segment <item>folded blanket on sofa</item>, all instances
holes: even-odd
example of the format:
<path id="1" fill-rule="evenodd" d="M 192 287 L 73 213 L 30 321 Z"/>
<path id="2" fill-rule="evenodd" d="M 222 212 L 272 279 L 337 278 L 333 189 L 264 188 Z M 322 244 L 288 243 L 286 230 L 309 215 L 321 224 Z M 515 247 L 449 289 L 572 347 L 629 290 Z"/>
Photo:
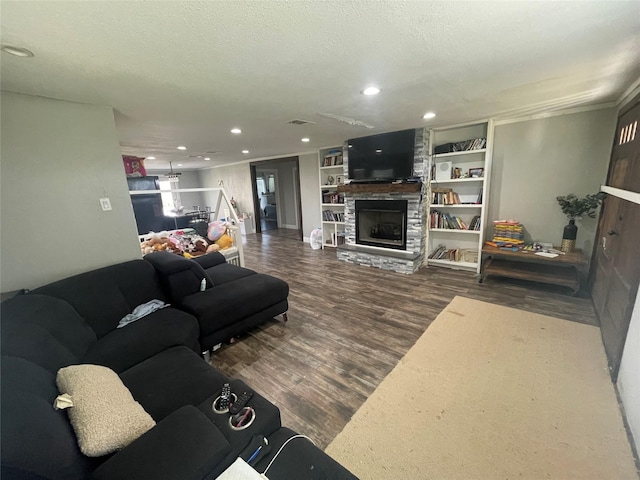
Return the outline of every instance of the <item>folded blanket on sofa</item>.
<path id="1" fill-rule="evenodd" d="M 133 322 L 169 305 L 160 300 L 155 299 L 140 305 L 135 308 L 132 313 L 128 314 L 122 318 L 116 328 L 121 328 Z"/>

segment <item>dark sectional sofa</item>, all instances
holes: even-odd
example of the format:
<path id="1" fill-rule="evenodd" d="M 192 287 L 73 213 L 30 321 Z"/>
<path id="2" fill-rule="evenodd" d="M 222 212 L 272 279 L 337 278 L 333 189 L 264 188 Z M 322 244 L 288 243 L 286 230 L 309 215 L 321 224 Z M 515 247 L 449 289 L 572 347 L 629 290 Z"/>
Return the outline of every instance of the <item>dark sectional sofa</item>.
<path id="1" fill-rule="evenodd" d="M 200 340 L 203 350 L 208 350 L 218 344 L 276 316 L 282 314 L 286 317 L 289 288 L 287 282 L 269 275 L 259 274 L 252 270 L 227 263 L 223 255 L 215 252 L 189 260 L 168 252 L 155 252 L 145 256 L 145 260 L 151 263 L 159 273 L 162 285 L 171 303 L 196 317 L 200 326 Z M 205 290 L 201 291 L 203 279 L 205 283 Z"/>
<path id="2" fill-rule="evenodd" d="M 268 479 L 355 479 L 353 475 L 305 439 L 281 426 L 278 408 L 241 381 L 230 379 L 202 359 L 203 337 L 208 344 L 224 339 L 227 334 L 265 320 L 257 312 L 237 307 L 233 317 L 240 326 L 232 328 L 226 319 L 216 326 L 215 315 L 198 309 L 216 296 L 212 293 L 226 283 L 237 283 L 243 300 L 250 301 L 251 291 L 242 287 L 241 282 L 260 275 L 247 269 L 235 270 L 223 262 L 194 269 L 199 275 L 206 270 L 208 287 L 204 292 L 185 289 L 177 304 L 154 312 L 122 328 L 116 328 L 120 320 L 137 306 L 154 299 L 172 301 L 177 292 L 167 288 L 171 283 L 186 286 L 170 276 L 196 262 L 172 264 L 176 271 L 167 278 L 168 258 L 158 271 L 149 260 L 134 260 L 65 279 L 1 302 L 1 479 L 213 479 L 226 469 L 239 456 L 248 461 L 252 444 L 260 434 L 269 440 L 269 447 L 253 467 L 261 473 L 269 466 Z M 56 383 L 57 372 L 63 367 L 80 364 L 103 365 L 113 370 L 134 398 L 157 424 L 116 453 L 95 457 L 85 456 L 81 451 L 67 411 L 53 409 L 53 403 L 59 392 Z M 235 394 L 247 391 L 255 393 L 249 403 L 253 410 L 249 426 L 238 430 L 229 422 L 230 414 L 213 411 L 212 405 L 227 381 Z M 273 288 L 274 296 L 263 305 L 267 315 L 282 308 L 283 284 L 259 277 L 252 285 Z M 206 262 L 219 262 L 215 257 L 206 258 Z M 284 444 L 275 461 L 270 462 Z"/>

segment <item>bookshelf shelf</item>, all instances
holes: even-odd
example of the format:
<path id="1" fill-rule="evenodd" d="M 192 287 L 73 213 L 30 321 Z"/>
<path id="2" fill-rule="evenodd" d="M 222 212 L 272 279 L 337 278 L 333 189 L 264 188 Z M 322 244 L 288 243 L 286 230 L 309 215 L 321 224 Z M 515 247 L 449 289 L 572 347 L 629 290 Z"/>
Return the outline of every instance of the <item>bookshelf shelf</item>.
<path id="1" fill-rule="evenodd" d="M 319 150 L 319 159 L 318 157 L 321 208 L 322 230 L 323 231 L 322 248 L 334 247 L 344 243 L 344 221 L 335 221 L 344 217 L 344 195 L 338 191 L 338 177 L 342 176 L 346 179 L 346 165 L 343 165 L 343 146 L 338 146 Z"/>
<path id="2" fill-rule="evenodd" d="M 444 184 L 467 183 L 483 183 L 484 181 L 484 177 L 479 177 L 477 178 L 464 178 L 452 179 L 441 181 L 431 180 L 431 185 Z"/>
<path id="3" fill-rule="evenodd" d="M 430 206 L 429 204 L 429 209 L 453 208 L 458 209 L 463 209 L 467 208 L 478 209 L 482 208 L 482 204 L 432 204 Z"/>
<path id="4" fill-rule="evenodd" d="M 477 262 L 462 262 L 464 261 L 457 262 L 448 260 L 436 259 L 429 259 L 427 264 L 447 267 L 455 269 L 460 269 L 471 270 L 476 271 L 479 265 Z"/>
<path id="5" fill-rule="evenodd" d="M 427 265 L 434 265 L 456 269 L 468 270 L 480 273 L 480 261 L 469 261 L 479 259 L 484 239 L 491 168 L 493 137 L 493 120 L 488 120 L 452 127 L 436 128 L 430 131 L 431 164 L 429 170 L 430 179 L 429 184 L 430 190 L 428 211 L 428 239 L 427 256 L 437 252 L 435 256 L 443 256 L 447 258 L 460 258 L 461 261 L 427 258 Z M 481 149 L 465 150 L 439 154 L 434 153 L 438 145 L 448 149 L 463 148 L 473 143 L 487 146 Z M 470 230 L 441 227 L 473 224 L 477 229 Z M 436 172 L 440 175 L 447 172 L 450 168 L 452 178 L 441 180 L 435 180 Z"/>
<path id="6" fill-rule="evenodd" d="M 476 149 L 472 150 L 469 150 L 439 154 L 434 154 L 434 158 L 438 159 L 442 158 L 457 157 L 473 154 L 484 153 L 486 153 L 487 149 Z"/>
<path id="7" fill-rule="evenodd" d="M 482 232 L 475 230 L 454 229 L 436 228 L 431 228 L 430 231 L 433 232 L 442 232 L 451 233 L 470 234 L 479 234 Z"/>

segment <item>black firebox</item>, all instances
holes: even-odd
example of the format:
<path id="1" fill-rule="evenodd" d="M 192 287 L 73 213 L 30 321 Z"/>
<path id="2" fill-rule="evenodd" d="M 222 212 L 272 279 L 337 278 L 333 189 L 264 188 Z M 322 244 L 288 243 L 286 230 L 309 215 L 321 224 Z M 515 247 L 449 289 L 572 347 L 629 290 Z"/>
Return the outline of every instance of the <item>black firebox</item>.
<path id="1" fill-rule="evenodd" d="M 406 250 L 407 216 L 408 200 L 355 200 L 356 233 L 356 244 L 403 250 Z"/>

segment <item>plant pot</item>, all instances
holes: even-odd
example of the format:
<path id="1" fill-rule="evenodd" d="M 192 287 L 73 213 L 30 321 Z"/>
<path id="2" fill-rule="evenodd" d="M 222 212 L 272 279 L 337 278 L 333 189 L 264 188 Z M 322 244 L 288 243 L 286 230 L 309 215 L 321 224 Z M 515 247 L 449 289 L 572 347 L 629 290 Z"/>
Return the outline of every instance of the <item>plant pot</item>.
<path id="1" fill-rule="evenodd" d="M 578 228 L 575 224 L 575 219 L 570 219 L 568 223 L 564 228 L 561 246 L 561 251 L 567 253 L 574 251 Z"/>

